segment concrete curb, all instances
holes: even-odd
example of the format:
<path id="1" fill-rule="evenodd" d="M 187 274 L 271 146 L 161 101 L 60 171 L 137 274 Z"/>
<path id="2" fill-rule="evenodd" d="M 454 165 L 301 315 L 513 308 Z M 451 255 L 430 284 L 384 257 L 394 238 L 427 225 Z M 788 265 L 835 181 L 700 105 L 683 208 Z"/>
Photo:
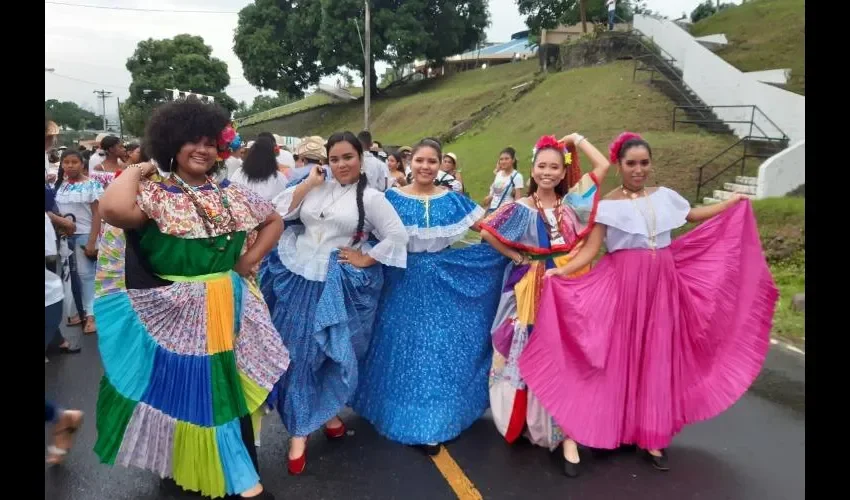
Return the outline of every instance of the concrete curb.
<path id="1" fill-rule="evenodd" d="M 800 355 L 805 356 L 805 351 L 791 344 L 780 339 L 775 338 L 771 338 L 769 342 L 773 345 L 778 346 L 783 349 L 793 352 Z"/>

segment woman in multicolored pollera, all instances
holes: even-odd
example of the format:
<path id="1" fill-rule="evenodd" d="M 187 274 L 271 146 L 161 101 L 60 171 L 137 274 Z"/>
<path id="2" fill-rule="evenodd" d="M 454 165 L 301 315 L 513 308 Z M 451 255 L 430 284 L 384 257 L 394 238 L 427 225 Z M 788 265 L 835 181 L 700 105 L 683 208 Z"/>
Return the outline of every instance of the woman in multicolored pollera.
<path id="1" fill-rule="evenodd" d="M 608 159 L 580 134 L 571 134 L 559 141 L 553 136 L 542 137 L 534 147 L 533 165 L 528 189 L 529 195 L 499 208 L 480 224 L 482 239 L 490 243 L 512 261 L 506 270 L 502 294 L 492 331 L 494 353 L 490 381 L 490 403 L 496 427 L 510 444 L 524 434 L 534 444 L 553 450 L 563 446 L 563 472 L 569 476 L 577 476 L 580 459 L 576 443 L 565 435 L 527 387 L 518 365 L 519 359 L 537 325 L 538 301 L 546 270 L 563 265 L 571 260 L 580 249 L 593 226 L 599 199 L 599 188 L 607 173 L 609 165 Z M 579 150 L 591 160 L 592 171 L 582 175 L 579 166 Z M 588 265 L 576 273 L 588 272 Z"/>
<path id="2" fill-rule="evenodd" d="M 252 192 L 227 181 L 217 184 L 208 175 L 232 135 L 227 113 L 219 107 L 190 99 L 168 103 L 156 110 L 148 125 L 145 143 L 153 159 L 168 176 L 160 182 L 147 179 L 157 171 L 151 162 L 128 166 L 105 191 L 100 205 L 103 219 L 124 234 L 105 233 L 101 241 L 95 310 L 100 319 L 99 346 L 104 369 L 98 400 L 96 452 L 103 463 L 139 467 L 173 480 L 180 488 L 216 498 L 234 494 L 245 498 L 274 499 L 260 484 L 251 415 L 260 408 L 289 365 L 289 356 L 270 320 L 269 312 L 255 283 L 244 277 L 279 240 L 284 225 L 271 204 Z M 257 230 L 255 244 L 246 249 L 247 233 Z"/>

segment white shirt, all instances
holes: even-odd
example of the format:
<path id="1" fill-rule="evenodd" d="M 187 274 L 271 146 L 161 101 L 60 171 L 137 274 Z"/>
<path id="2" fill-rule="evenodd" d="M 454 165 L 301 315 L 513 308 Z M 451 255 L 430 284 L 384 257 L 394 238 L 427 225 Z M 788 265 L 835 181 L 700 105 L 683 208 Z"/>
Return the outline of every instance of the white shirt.
<path id="1" fill-rule="evenodd" d="M 100 150 L 96 150 L 91 156 L 89 160 L 89 164 L 88 166 L 90 171 L 94 170 L 94 168 L 102 163 L 106 159 L 105 154 Z"/>
<path id="2" fill-rule="evenodd" d="M 242 185 L 266 199 L 271 201 L 286 189 L 287 184 L 287 180 L 285 176 L 279 172 L 275 172 L 271 177 L 263 181 L 252 181 L 248 179 L 241 167 L 229 176 L 229 180 L 233 183 Z"/>
<path id="3" fill-rule="evenodd" d="M 606 0 L 606 3 L 608 7 L 608 11 L 610 12 L 615 11 L 616 5 L 616 0 Z"/>
<path id="4" fill-rule="evenodd" d="M 295 168 L 295 162 L 293 154 L 288 151 L 281 149 L 277 157 L 277 162 L 290 168 Z"/>
<path id="5" fill-rule="evenodd" d="M 91 230 L 93 220 L 92 203 L 96 201 L 102 196 L 104 191 L 102 185 L 96 180 L 90 178 L 83 182 L 71 183 L 66 179 L 56 192 L 55 198 L 56 204 L 61 214 L 74 214 L 76 229 L 75 234 L 80 235 L 88 235 Z"/>
<path id="6" fill-rule="evenodd" d="M 288 211 L 297 186 L 290 187 L 272 201 L 285 220 L 301 219 L 303 226 L 290 226 L 285 230 L 278 247 L 281 263 L 292 272 L 312 281 L 325 281 L 330 255 L 335 249 L 350 245 L 357 226 L 358 214 L 356 199 L 356 183 L 342 187 L 335 179 L 310 190 L 298 207 Z M 364 220 L 363 233 L 373 233 L 381 241 L 373 247 L 367 243 L 362 245 L 362 251 L 383 264 L 402 268 L 406 267 L 408 235 L 396 211 L 381 192 L 368 187 L 363 192 Z"/>
<path id="7" fill-rule="evenodd" d="M 438 182 L 447 181 L 452 191 L 459 192 L 463 192 L 463 187 L 461 182 L 456 179 L 456 177 L 442 170 L 439 170 L 435 179 Z"/>
<path id="8" fill-rule="evenodd" d="M 385 192 L 388 188 L 390 175 L 389 170 L 385 163 L 377 158 L 369 152 L 365 152 L 363 160 L 363 169 L 368 181 L 369 186 L 381 192 Z"/>
<path id="9" fill-rule="evenodd" d="M 241 168 L 242 164 L 242 160 L 233 156 L 231 156 L 224 161 L 225 170 L 224 174 L 225 178 L 232 180 L 232 176 L 237 170 Z"/>
<path id="10" fill-rule="evenodd" d="M 64 298 L 62 279 L 58 275 L 50 271 L 45 266 L 45 308 L 60 301 Z M 45 213 L 45 257 L 57 255 L 57 237 L 55 231 L 47 213 Z"/>
<path id="11" fill-rule="evenodd" d="M 520 189 L 524 187 L 524 180 L 522 175 L 516 169 L 507 175 L 500 169 L 495 177 L 495 179 L 490 188 L 490 192 L 492 199 L 489 208 L 494 209 L 514 201 L 514 197 L 515 189 Z M 506 187 L 512 187 L 509 191 L 503 196 Z M 513 177 L 513 186 L 510 185 L 511 179 Z"/>

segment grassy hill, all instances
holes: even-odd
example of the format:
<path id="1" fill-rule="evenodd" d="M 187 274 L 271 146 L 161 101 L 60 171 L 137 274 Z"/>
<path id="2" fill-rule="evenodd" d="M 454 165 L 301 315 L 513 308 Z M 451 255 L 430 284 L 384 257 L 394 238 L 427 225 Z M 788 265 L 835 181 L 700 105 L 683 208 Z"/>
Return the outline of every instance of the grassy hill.
<path id="1" fill-rule="evenodd" d="M 615 136 L 623 130 L 639 131 L 652 145 L 655 164 L 654 182 L 674 189 L 694 202 L 697 167 L 736 141 L 730 136 L 711 135 L 695 127 L 671 129 L 672 104 L 667 97 L 645 83 L 632 81 L 632 64 L 627 62 L 571 70 L 544 76 L 536 74 L 537 62 L 529 61 L 467 72 L 448 77 L 419 82 L 397 89 L 391 94 L 373 101 L 373 136 L 386 145 L 410 145 L 426 136 L 441 136 L 460 123 L 470 120 L 470 128 L 445 145 L 445 151 L 457 153 L 467 189 L 479 203 L 488 192 L 499 151 L 509 145 L 517 149 L 520 170 L 527 179 L 530 171 L 531 148 L 541 134 L 561 136 L 577 130 L 604 152 Z M 764 247 L 782 294 L 782 300 L 775 318 L 775 334 L 797 341 L 804 337 L 804 315 L 791 310 L 790 301 L 793 294 L 804 291 L 805 279 L 804 198 L 782 198 L 773 200 L 759 200 L 755 205 Z M 340 130 L 359 131 L 362 127 L 362 102 L 323 106 L 321 112 L 311 111 L 309 133 L 325 136 Z M 264 130 L 284 134 L 293 122 L 282 118 L 241 128 L 242 132 L 249 136 Z M 605 193 L 619 184 L 613 168 L 603 187 Z M 590 165 L 582 158 L 585 169 Z"/>
<path id="2" fill-rule="evenodd" d="M 657 180 L 692 199 L 695 195 L 696 167 L 735 141 L 731 138 L 704 133 L 695 128 L 671 131 L 670 117 L 673 104 L 662 94 L 644 83 L 632 81 L 632 64 L 624 62 L 551 74 L 543 78 L 535 74 L 537 62 L 527 61 L 463 73 L 449 77 L 421 82 L 396 94 L 373 100 L 371 129 L 374 137 L 386 145 L 411 145 L 423 137 L 442 135 L 461 122 L 472 119 L 474 125 L 454 141 L 445 145 L 445 149 L 456 153 L 469 191 L 477 201 L 486 196 L 499 151 L 506 146 L 512 146 L 518 151 L 520 168 L 527 177 L 533 143 L 543 134 L 563 135 L 578 130 L 604 151 L 616 135 L 623 130 L 640 131 L 650 142 L 658 165 Z M 362 127 L 362 102 L 326 106 L 310 121 L 311 133 L 324 136 L 339 130 L 359 131 Z M 249 135 L 265 130 L 283 134 L 287 128 L 287 117 L 241 128 L 242 132 Z M 613 174 L 607 183 L 612 187 L 617 183 Z M 530 83 L 522 88 L 513 89 L 525 83 Z"/>
<path id="3" fill-rule="evenodd" d="M 742 71 L 754 71 L 784 68 L 791 68 L 792 74 L 786 89 L 801 94 L 805 95 L 805 0 L 751 0 L 744 4 L 726 9 L 693 25 L 690 31 L 695 36 L 701 36 L 724 33 L 730 44 L 715 53 Z"/>

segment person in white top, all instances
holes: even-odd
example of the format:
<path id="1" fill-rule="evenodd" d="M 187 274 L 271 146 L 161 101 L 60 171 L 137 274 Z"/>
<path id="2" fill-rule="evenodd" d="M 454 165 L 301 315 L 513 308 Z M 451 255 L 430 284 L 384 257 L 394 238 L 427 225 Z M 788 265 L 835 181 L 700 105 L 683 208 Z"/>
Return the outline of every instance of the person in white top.
<path id="1" fill-rule="evenodd" d="M 228 158 L 224 160 L 224 166 L 218 173 L 216 181 L 220 182 L 226 179 L 232 179 L 233 174 L 243 165 L 243 153 L 245 149 L 244 147 L 240 147 L 240 148 L 232 152 Z"/>
<path id="2" fill-rule="evenodd" d="M 315 166 L 301 183 L 290 187 L 275 199 L 274 203 L 285 221 L 300 220 L 302 225 L 287 225 L 277 249 L 264 259 L 259 276 L 262 292 L 271 311 L 273 321 L 287 346 L 292 346 L 290 370 L 275 387 L 275 405 L 290 436 L 288 470 L 293 475 L 301 474 L 306 466 L 306 437 L 323 426 L 329 439 L 341 439 L 346 435 L 345 426 L 337 415 L 353 397 L 358 377 L 358 365 L 368 347 L 383 282 L 383 265 L 406 268 L 408 235 L 398 214 L 382 193 L 368 186 L 363 169 L 363 148 L 357 137 L 350 132 L 332 134 L 327 143 L 331 182 L 325 179 L 326 171 Z M 370 239 L 370 232 L 378 242 Z"/>
<path id="3" fill-rule="evenodd" d="M 62 317 L 64 292 L 61 278 L 56 273 L 49 270 L 48 265 L 55 268 L 58 255 L 56 241 L 56 234 L 49 217 L 45 211 L 44 226 L 45 230 L 45 349 L 58 331 Z M 57 465 L 63 462 L 72 447 L 74 434 L 82 424 L 83 413 L 77 410 L 65 410 L 57 408 L 54 404 L 45 399 L 45 423 L 53 423 L 53 442 L 48 448 L 48 455 L 46 460 L 48 464 Z"/>
<path id="4" fill-rule="evenodd" d="M 101 142 L 111 134 L 101 133 L 96 136 L 95 141 L 95 148 L 92 154 L 89 159 L 88 165 L 89 171 L 93 170 L 104 161 L 106 157 L 106 153 L 101 147 Z"/>
<path id="5" fill-rule="evenodd" d="M 441 168 L 438 172 L 435 181 L 436 185 L 441 185 L 450 189 L 456 192 L 463 193 L 464 191 L 460 172 L 457 168 L 457 156 L 453 153 L 449 152 L 444 155 L 442 159 Z"/>
<path id="6" fill-rule="evenodd" d="M 103 172 L 114 173 L 121 170 L 124 166 L 123 158 L 127 155 L 123 145 L 118 137 L 113 135 L 108 135 L 100 141 L 100 149 L 97 153 L 103 152 L 103 157 L 93 165 L 92 160 L 99 155 L 93 154 L 89 161 L 89 172 L 90 176 L 94 171 Z"/>
<path id="7" fill-rule="evenodd" d="M 609 31 L 613 31 L 614 29 L 615 14 L 616 8 L 616 0 L 606 0 L 606 4 L 608 12 L 608 19 Z"/>
<path id="8" fill-rule="evenodd" d="M 101 220 L 98 210 L 98 200 L 103 195 L 104 189 L 100 182 L 85 175 L 83 171 L 82 155 L 76 151 L 66 150 L 61 159 L 62 168 L 56 186 L 55 200 L 61 214 L 66 215 L 73 215 L 76 225 L 75 233 L 67 238 L 66 244 L 73 253 L 71 270 L 73 279 L 78 279 L 81 292 L 80 303 L 76 303 L 77 310 L 85 316 L 84 334 L 93 334 L 96 330 L 93 312 L 95 267 L 97 256 L 97 247 L 101 224 Z M 76 350 L 80 348 L 76 340 L 66 337 L 70 344 L 69 349 Z M 70 324 L 77 324 L 76 318 L 71 318 Z"/>
<path id="9" fill-rule="evenodd" d="M 391 178 L 389 170 L 386 164 L 373 155 L 370 149 L 373 143 L 371 133 L 366 130 L 359 132 L 358 137 L 364 152 L 363 157 L 363 171 L 366 175 L 369 186 L 379 191 L 384 192 L 390 187 L 390 182 Z"/>
<path id="10" fill-rule="evenodd" d="M 274 154 L 275 144 L 265 136 L 258 138 L 240 167 L 228 177 L 230 181 L 244 186 L 270 201 L 287 188 L 287 178 L 278 169 L 277 159 Z"/>
<path id="11" fill-rule="evenodd" d="M 517 163 L 515 150 L 511 147 L 506 147 L 500 154 L 494 181 L 491 185 L 489 193 L 483 204 L 488 207 L 488 213 L 493 211 L 505 204 L 510 203 L 524 196 L 524 181 L 523 177 L 516 168 Z"/>

